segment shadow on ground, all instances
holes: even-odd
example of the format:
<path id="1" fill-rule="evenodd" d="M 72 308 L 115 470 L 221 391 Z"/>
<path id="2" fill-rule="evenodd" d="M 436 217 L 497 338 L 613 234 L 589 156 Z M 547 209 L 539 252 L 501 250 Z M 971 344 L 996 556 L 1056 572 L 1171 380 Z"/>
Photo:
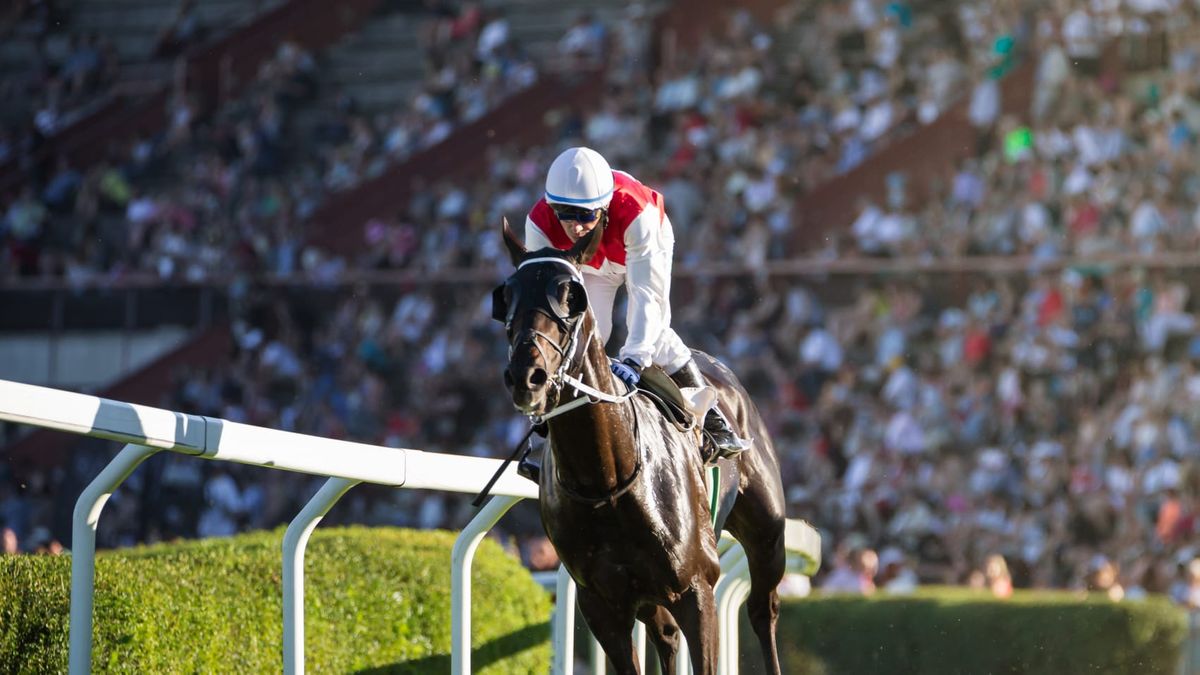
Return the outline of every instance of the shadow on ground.
<path id="1" fill-rule="evenodd" d="M 473 672 L 546 642 L 550 628 L 549 621 L 541 624 L 528 626 L 522 629 L 494 639 L 472 650 L 471 665 Z M 358 675 L 413 674 L 434 674 L 443 675 L 449 671 L 451 666 L 450 654 L 438 654 L 422 658 L 357 671 Z"/>

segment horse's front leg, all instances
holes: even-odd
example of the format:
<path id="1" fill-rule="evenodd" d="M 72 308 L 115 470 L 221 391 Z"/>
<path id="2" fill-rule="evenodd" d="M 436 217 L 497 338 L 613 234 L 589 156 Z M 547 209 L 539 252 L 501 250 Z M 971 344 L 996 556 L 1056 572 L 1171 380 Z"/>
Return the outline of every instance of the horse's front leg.
<path id="1" fill-rule="evenodd" d="M 581 612 L 588 626 L 605 652 L 617 675 L 640 675 L 640 666 L 634 652 L 632 634 L 635 615 L 631 604 L 618 606 L 588 588 L 579 587 L 577 601 Z"/>
<path id="2" fill-rule="evenodd" d="M 669 608 L 686 638 L 692 661 L 693 674 L 714 675 L 717 670 L 719 635 L 713 587 L 698 579 L 691 589 Z"/>

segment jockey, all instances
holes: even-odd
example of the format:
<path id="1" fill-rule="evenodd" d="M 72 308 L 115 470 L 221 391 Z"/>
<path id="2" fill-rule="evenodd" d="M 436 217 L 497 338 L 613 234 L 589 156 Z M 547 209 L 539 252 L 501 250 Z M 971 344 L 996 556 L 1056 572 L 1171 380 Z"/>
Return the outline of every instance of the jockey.
<path id="1" fill-rule="evenodd" d="M 628 284 L 627 338 L 611 368 L 615 376 L 634 388 L 644 367 L 657 364 L 681 387 L 705 387 L 704 379 L 687 346 L 670 326 L 671 312 L 669 296 L 674 238 L 672 225 L 665 212 L 662 195 L 623 171 L 614 171 L 600 154 L 584 146 L 566 149 L 552 163 L 547 174 L 544 197 L 537 202 L 527 216 L 525 231 L 526 246 L 530 251 L 548 247 L 565 250 L 605 219 L 606 225 L 597 254 L 583 268 L 584 285 L 596 319 L 602 342 L 607 342 L 612 330 L 612 309 L 618 288 Z M 720 456 L 734 457 L 749 445 L 735 434 L 722 413 L 714 405 L 704 419 L 704 429 L 712 439 Z"/>

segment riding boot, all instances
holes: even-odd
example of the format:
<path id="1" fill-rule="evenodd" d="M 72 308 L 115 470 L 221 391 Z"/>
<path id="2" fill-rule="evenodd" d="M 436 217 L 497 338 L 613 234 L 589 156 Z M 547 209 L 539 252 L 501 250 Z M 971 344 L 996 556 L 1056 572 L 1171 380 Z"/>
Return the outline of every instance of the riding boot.
<path id="1" fill-rule="evenodd" d="M 718 407 L 714 405 L 708 412 L 705 418 L 703 426 L 704 432 L 711 440 L 716 449 L 718 456 L 733 459 L 749 447 L 749 443 L 740 437 L 734 432 L 729 423 Z M 681 388 L 706 386 L 706 382 L 694 359 L 690 359 L 685 365 L 669 377 Z"/>
<path id="2" fill-rule="evenodd" d="M 524 451 L 517 464 L 517 474 L 535 483 L 540 484 L 540 477 L 541 469 L 540 462 L 531 455 L 535 454 L 532 442 L 528 442 Z"/>

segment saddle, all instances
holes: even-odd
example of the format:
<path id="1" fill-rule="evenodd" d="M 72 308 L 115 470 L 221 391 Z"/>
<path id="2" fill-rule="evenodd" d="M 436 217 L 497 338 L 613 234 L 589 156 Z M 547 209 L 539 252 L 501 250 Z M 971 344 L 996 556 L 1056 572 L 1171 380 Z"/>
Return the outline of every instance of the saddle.
<path id="1" fill-rule="evenodd" d="M 639 392 L 654 404 L 659 410 L 671 423 L 682 431 L 690 431 L 696 423 L 695 417 L 690 411 L 690 407 L 678 385 L 658 366 L 652 366 L 643 370 L 638 385 Z"/>

